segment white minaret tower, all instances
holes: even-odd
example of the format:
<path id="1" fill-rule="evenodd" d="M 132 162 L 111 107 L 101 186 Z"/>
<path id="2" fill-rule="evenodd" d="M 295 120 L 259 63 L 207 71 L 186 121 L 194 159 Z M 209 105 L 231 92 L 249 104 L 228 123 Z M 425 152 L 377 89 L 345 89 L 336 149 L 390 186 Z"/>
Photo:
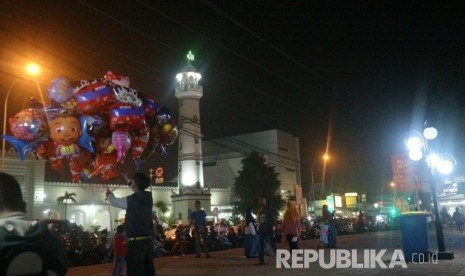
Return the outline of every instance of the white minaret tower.
<path id="1" fill-rule="evenodd" d="M 202 153 L 201 141 L 202 137 L 200 123 L 200 109 L 199 105 L 200 99 L 203 95 L 202 87 L 199 83 L 201 76 L 191 64 L 194 60 L 194 55 L 189 51 L 187 58 L 187 65 L 176 75 L 177 83 L 175 90 L 175 95 L 179 102 L 178 149 L 178 185 L 179 193 L 171 196 L 173 209 L 173 213 L 184 223 L 187 223 L 191 211 L 195 210 L 194 205 L 196 200 L 200 201 L 203 208 L 210 213 L 210 192 L 204 188 Z"/>
<path id="2" fill-rule="evenodd" d="M 176 75 L 177 83 L 175 91 L 175 95 L 179 102 L 179 128 L 178 141 L 179 145 L 178 160 L 178 169 L 179 173 L 178 182 L 178 186 L 180 190 L 190 187 L 196 189 L 204 188 L 202 159 L 201 136 L 199 101 L 203 94 L 202 86 L 199 83 L 201 76 L 191 64 L 194 59 L 194 55 L 189 50 L 188 59 L 188 64 L 183 68 L 182 72 Z"/>

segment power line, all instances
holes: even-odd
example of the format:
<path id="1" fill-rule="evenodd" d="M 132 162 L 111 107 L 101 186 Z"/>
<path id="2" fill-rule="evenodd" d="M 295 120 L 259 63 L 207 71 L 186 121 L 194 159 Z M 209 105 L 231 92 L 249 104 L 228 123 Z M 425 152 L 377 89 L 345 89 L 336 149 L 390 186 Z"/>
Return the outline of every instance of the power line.
<path id="1" fill-rule="evenodd" d="M 230 74 L 227 74 L 210 66 L 209 67 L 223 75 L 225 75 L 239 83 L 243 84 L 257 92 L 262 94 L 278 102 L 294 109 L 295 111 L 295 105 L 293 104 L 287 103 L 277 97 L 273 96 L 254 86 L 240 79 L 236 78 Z M 108 16 L 112 19 L 117 21 L 117 22 L 126 26 L 133 31 L 144 35 L 144 37 L 148 38 L 153 41 L 160 43 L 165 46 L 169 46 L 168 48 L 175 51 L 175 52 L 180 53 L 180 51 L 170 45 L 158 40 L 138 29 L 118 19 L 113 16 Z M 83 4 L 88 7 L 101 14 L 108 15 L 108 14 L 96 8 L 89 5 L 90 4 L 83 3 L 83 1 L 79 1 L 79 3 Z M 322 120 L 322 118 L 311 113 L 305 110 L 306 111 L 300 111 L 302 115 L 306 114 L 306 115 L 319 119 L 317 120 Z M 228 49 L 227 47 L 224 48 Z"/>
<path id="2" fill-rule="evenodd" d="M 221 145 L 225 147 L 230 148 L 224 142 L 229 142 L 229 143 L 242 147 L 251 148 L 249 149 L 253 150 L 268 154 L 272 157 L 274 158 L 274 157 L 278 158 L 276 162 L 279 162 L 279 158 L 285 159 L 293 163 L 288 163 L 294 165 L 298 163 L 296 159 L 294 158 L 290 158 L 286 156 L 283 156 L 278 153 L 272 152 L 256 145 L 254 145 L 245 141 L 232 136 L 228 137 L 225 137 L 217 139 L 208 139 L 208 141 L 215 141 L 216 145 Z M 188 121 L 193 124 L 200 126 L 200 124 L 190 119 L 183 116 L 179 116 L 180 118 Z M 206 124 L 202 124 L 202 129 L 206 128 L 210 128 L 211 127 L 204 125 Z M 204 135 L 203 137 L 196 137 L 199 138 L 205 139 Z M 224 141 L 222 143 L 218 141 Z M 183 131 L 184 129 L 184 124 L 183 126 Z"/>
<path id="3" fill-rule="evenodd" d="M 262 90 L 231 75 L 217 70 L 216 68 L 209 66 L 209 67 L 218 72 L 229 77 L 237 82 L 242 84 L 265 96 L 266 96 L 281 104 L 287 105 L 290 108 L 295 108 L 294 104 L 284 102 L 280 99 L 270 94 L 265 92 Z M 130 27 L 131 30 L 135 28 L 111 16 L 106 13 L 95 8 L 92 10 L 97 10 L 113 19 L 122 24 L 126 26 Z M 76 64 L 66 59 L 55 54 L 59 58 L 76 67 L 82 71 L 83 69 L 78 67 Z M 318 120 L 322 120 L 322 118 L 309 113 L 302 113 L 307 114 Z M 32 43 L 32 42 L 25 38 L 20 36 L 21 39 Z M 96 75 L 94 73 L 86 72 L 92 75 Z M 256 110 L 247 108 L 249 110 L 255 111 Z M 34 45 L 41 48 L 38 44 Z M 146 35 L 147 38 L 152 36 Z M 174 47 L 170 47 L 171 49 L 175 49 Z M 143 31 L 138 31 L 139 34 Z M 33 28 L 35 26 L 29 25 Z M 160 41 L 155 39 L 158 43 Z M 179 49 L 175 51 L 180 52 Z M 31 15 L 30 13 L 27 14 Z M 90 5 L 85 5 L 88 6 Z M 264 69 L 266 68 L 261 68 Z"/>
<path id="4" fill-rule="evenodd" d="M 204 4 L 222 16 L 242 29 L 268 46 L 288 59 L 296 64 L 307 72 L 313 75 L 322 80 L 327 81 L 331 81 L 314 70 L 303 64 L 276 46 L 264 39 L 249 28 L 242 24 L 237 20 L 223 11 L 218 7 L 207 0 L 199 0 Z"/>

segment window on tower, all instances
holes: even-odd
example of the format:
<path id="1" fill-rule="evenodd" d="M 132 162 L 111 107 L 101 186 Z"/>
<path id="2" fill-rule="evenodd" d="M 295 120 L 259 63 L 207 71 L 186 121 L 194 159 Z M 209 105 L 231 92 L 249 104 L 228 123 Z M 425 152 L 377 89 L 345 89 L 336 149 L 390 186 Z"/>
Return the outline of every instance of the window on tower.
<path id="1" fill-rule="evenodd" d="M 200 161 L 196 160 L 196 166 L 200 166 Z"/>
<path id="2" fill-rule="evenodd" d="M 199 139 L 196 137 L 194 138 L 195 144 L 199 144 Z"/>
<path id="3" fill-rule="evenodd" d="M 196 123 L 198 122 L 198 118 L 195 114 L 193 117 L 193 122 Z"/>

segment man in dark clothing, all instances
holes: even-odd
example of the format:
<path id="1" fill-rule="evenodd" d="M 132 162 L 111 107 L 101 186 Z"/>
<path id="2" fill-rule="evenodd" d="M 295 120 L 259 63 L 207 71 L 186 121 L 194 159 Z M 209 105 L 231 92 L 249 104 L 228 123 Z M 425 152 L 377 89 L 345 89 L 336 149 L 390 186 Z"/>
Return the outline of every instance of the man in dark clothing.
<path id="1" fill-rule="evenodd" d="M 201 249 L 200 245 L 202 240 L 202 243 L 206 257 L 207 258 L 211 257 L 208 252 L 207 236 L 206 221 L 206 212 L 203 210 L 201 210 L 201 205 L 200 201 L 195 201 L 195 206 L 196 210 L 190 214 L 190 225 L 194 227 L 194 232 L 196 251 L 196 258 L 200 257 Z"/>
<path id="2" fill-rule="evenodd" d="M 126 209 L 125 223 L 125 227 L 127 239 L 127 276 L 137 275 L 155 275 L 155 270 L 153 260 L 152 238 L 154 231 L 152 217 L 152 209 L 153 203 L 152 194 L 144 189 L 150 186 L 150 178 L 146 175 L 142 173 L 136 173 L 133 178 L 127 183 L 134 193 L 126 197 L 120 198 L 115 197 L 108 189 L 106 195 L 109 202 L 112 206 Z"/>
<path id="3" fill-rule="evenodd" d="M 452 220 L 455 221 L 457 228 L 460 232 L 461 234 L 463 231 L 463 226 L 465 223 L 465 217 L 460 211 L 458 207 L 456 207 L 452 217 Z"/>
<path id="4" fill-rule="evenodd" d="M 64 245 L 61 240 L 48 229 L 46 224 L 36 221 L 30 221 L 26 219 L 26 204 L 23 200 L 21 189 L 19 184 L 13 176 L 5 173 L 0 173 L 0 275 L 29 275 L 44 274 L 65 275 L 68 268 L 68 262 L 67 253 Z M 24 257 L 25 255 L 17 256 L 14 252 L 20 253 L 23 247 L 26 252 L 33 250 L 41 256 L 41 262 L 37 264 L 36 259 Z"/>
<path id="5" fill-rule="evenodd" d="M 258 215 L 258 227 L 257 232 L 259 236 L 259 261 L 258 265 L 264 265 L 264 251 L 267 241 L 276 254 L 276 247 L 274 239 L 273 231 L 274 221 L 274 216 L 271 207 L 266 205 L 266 195 L 260 195 L 258 199 L 259 206 Z"/>
<path id="6" fill-rule="evenodd" d="M 360 209 L 357 219 L 357 231 L 360 232 L 364 232 L 364 215 L 362 211 Z"/>

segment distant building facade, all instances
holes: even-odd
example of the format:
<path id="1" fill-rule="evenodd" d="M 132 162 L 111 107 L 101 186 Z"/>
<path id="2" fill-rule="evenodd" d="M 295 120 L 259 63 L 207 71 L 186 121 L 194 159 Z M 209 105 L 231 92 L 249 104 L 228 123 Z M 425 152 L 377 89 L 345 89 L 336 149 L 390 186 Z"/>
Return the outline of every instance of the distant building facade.
<path id="1" fill-rule="evenodd" d="M 252 152 L 255 151 L 263 155 L 270 166 L 273 166 L 278 174 L 278 178 L 281 182 L 280 192 L 283 198 L 294 197 L 300 209 L 302 215 L 306 215 L 307 210 L 306 205 L 306 200 L 302 197 L 301 180 L 299 146 L 299 139 L 293 135 L 277 129 L 246 134 L 207 141 L 203 142 L 204 177 L 206 186 L 210 187 L 226 189 L 230 194 L 224 193 L 222 197 L 212 197 L 211 207 L 218 207 L 220 212 L 230 213 L 232 210 L 233 197 L 232 188 L 234 183 L 234 179 L 242 168 L 241 160 Z M 229 196 L 229 198 L 224 198 L 224 196 Z M 225 205 L 226 201 L 230 204 Z"/>

